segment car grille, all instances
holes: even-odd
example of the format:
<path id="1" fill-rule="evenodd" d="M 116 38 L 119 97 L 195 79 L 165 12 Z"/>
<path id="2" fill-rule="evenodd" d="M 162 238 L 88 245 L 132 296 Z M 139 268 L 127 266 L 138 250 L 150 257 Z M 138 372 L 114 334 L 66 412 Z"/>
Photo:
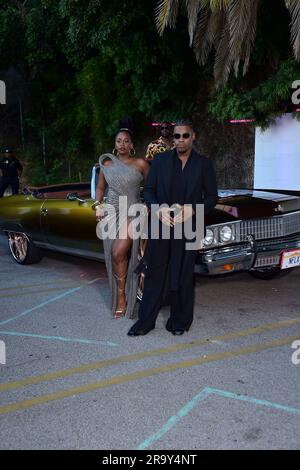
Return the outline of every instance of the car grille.
<path id="1" fill-rule="evenodd" d="M 294 212 L 296 213 L 287 214 L 280 216 L 242 221 L 240 225 L 240 241 L 246 241 L 248 235 L 252 235 L 256 240 L 273 238 L 280 237 L 296 233 L 300 231 L 300 212 Z"/>

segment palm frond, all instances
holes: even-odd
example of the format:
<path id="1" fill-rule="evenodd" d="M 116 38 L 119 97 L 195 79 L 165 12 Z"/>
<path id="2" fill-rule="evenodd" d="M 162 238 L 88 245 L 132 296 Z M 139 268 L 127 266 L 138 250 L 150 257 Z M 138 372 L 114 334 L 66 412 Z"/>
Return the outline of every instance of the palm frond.
<path id="1" fill-rule="evenodd" d="M 240 55 L 243 43 L 245 33 L 248 28 L 248 25 L 251 13 L 252 2 L 249 2 L 249 0 L 233 0 L 228 7 L 228 18 L 230 37 L 230 54 L 235 61 Z"/>
<path id="2" fill-rule="evenodd" d="M 194 35 L 195 29 L 197 24 L 198 16 L 201 6 L 201 2 L 198 0 L 186 0 L 186 6 L 188 18 L 188 28 L 190 40 L 190 46 L 192 46 Z"/>
<path id="3" fill-rule="evenodd" d="M 199 19 L 196 28 L 194 43 L 194 48 L 197 60 L 200 64 L 204 65 L 206 61 L 209 54 L 214 46 L 219 42 L 222 32 L 225 20 L 225 14 L 224 10 L 220 9 L 212 11 L 208 6 L 205 10 L 201 10 Z"/>
<path id="4" fill-rule="evenodd" d="M 260 0 L 252 0 L 252 12 L 251 16 L 245 36 L 246 40 L 244 43 L 245 48 L 244 53 L 244 58 L 243 75 L 245 75 L 247 71 L 249 66 L 251 53 L 254 45 L 256 35 L 257 19 L 260 4 Z"/>
<path id="5" fill-rule="evenodd" d="M 224 14 L 222 31 L 216 50 L 216 54 L 214 66 L 214 73 L 216 88 L 220 88 L 222 86 L 227 82 L 232 66 L 232 58 L 230 55 L 230 49 L 229 45 L 230 41 L 230 33 L 228 19 Z"/>
<path id="6" fill-rule="evenodd" d="M 177 19 L 180 5 L 184 5 L 188 19 L 188 28 L 190 44 L 194 49 L 197 61 L 203 66 L 213 48 L 216 52 L 214 67 L 215 82 L 217 87 L 225 84 L 232 69 L 237 77 L 242 63 L 244 75 L 248 69 L 256 35 L 258 11 L 263 0 L 159 0 L 156 10 L 156 25 L 160 35 L 167 26 L 174 27 Z M 295 58 L 300 61 L 300 0 L 284 0 L 291 17 L 291 41 Z"/>
<path id="7" fill-rule="evenodd" d="M 209 25 L 212 13 L 209 7 L 206 6 L 201 10 L 199 18 L 196 25 L 195 30 L 193 45 L 194 50 L 196 59 L 201 65 L 205 64 L 207 57 L 213 45 L 213 41 L 209 32 Z"/>
<path id="8" fill-rule="evenodd" d="M 285 2 L 286 6 L 289 11 L 291 15 L 291 40 L 295 57 L 298 60 L 300 60 L 300 0 L 286 0 Z"/>
<path id="9" fill-rule="evenodd" d="M 226 8 L 230 3 L 233 0 L 209 0 L 206 2 L 204 2 L 209 4 L 211 10 L 213 11 Z"/>
<path id="10" fill-rule="evenodd" d="M 249 0 L 232 0 L 227 9 L 228 15 L 229 30 L 230 34 L 229 51 L 234 67 L 235 75 L 237 76 L 241 60 L 247 57 L 251 52 L 255 37 L 256 29 L 258 4 L 257 0 L 252 0 L 250 3 Z M 244 52 L 247 48 L 247 55 L 245 57 Z M 247 68 L 249 63 L 247 58 Z"/>
<path id="11" fill-rule="evenodd" d="M 160 0 L 155 10 L 155 20 L 157 29 L 159 34 L 162 35 L 164 31 L 167 26 L 174 27 L 177 19 L 179 6 L 179 0 Z"/>

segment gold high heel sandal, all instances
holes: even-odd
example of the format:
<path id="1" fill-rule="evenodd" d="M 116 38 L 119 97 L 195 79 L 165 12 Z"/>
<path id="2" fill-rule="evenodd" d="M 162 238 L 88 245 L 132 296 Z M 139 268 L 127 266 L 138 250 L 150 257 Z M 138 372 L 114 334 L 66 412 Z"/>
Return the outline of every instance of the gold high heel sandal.
<path id="1" fill-rule="evenodd" d="M 118 307 L 115 311 L 113 316 L 116 320 L 117 319 L 124 317 L 126 312 L 127 305 L 126 301 L 124 307 L 118 309 Z M 125 275 L 120 277 L 118 276 L 114 273 L 113 274 L 117 281 L 117 289 L 119 293 L 125 293 L 125 288 L 121 288 L 118 286 L 118 282 L 120 281 L 124 281 L 126 279 L 127 273 L 126 271 Z"/>

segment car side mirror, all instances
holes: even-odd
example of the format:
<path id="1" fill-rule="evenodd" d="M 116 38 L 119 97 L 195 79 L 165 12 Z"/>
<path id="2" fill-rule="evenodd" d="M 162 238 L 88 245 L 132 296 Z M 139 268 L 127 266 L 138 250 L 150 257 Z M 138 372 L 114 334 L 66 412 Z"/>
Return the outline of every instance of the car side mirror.
<path id="1" fill-rule="evenodd" d="M 67 194 L 67 200 L 72 201 L 77 201 L 81 203 L 85 203 L 86 202 L 85 199 L 83 199 L 79 198 L 78 193 L 76 192 L 72 192 Z"/>

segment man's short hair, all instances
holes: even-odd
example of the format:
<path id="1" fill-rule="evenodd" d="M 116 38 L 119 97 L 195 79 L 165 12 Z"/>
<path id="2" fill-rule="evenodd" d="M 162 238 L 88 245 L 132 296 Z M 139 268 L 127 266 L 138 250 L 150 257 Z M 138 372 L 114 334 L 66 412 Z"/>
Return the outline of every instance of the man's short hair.
<path id="1" fill-rule="evenodd" d="M 191 127 L 194 131 L 194 126 L 192 121 L 188 119 L 180 119 L 175 122 L 175 126 L 186 126 Z"/>

